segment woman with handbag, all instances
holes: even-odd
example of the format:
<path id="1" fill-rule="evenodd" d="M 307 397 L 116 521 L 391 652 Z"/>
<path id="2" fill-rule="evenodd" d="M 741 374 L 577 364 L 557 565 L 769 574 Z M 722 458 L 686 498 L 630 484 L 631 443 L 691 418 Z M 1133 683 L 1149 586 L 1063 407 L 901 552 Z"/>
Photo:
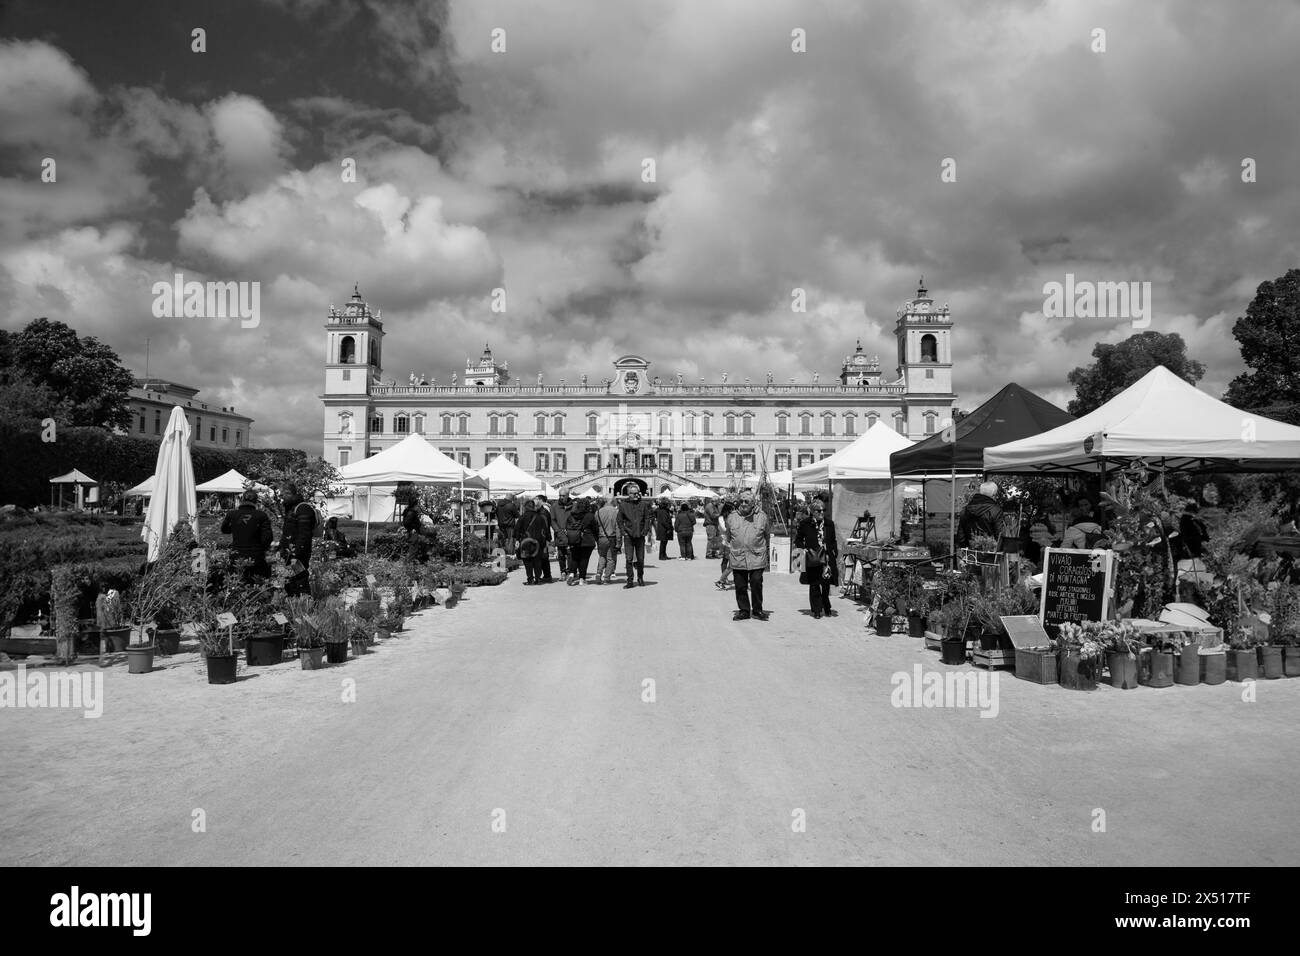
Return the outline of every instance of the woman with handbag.
<path id="1" fill-rule="evenodd" d="M 835 527 L 832 520 L 826 515 L 824 502 L 819 499 L 813 501 L 811 514 L 799 522 L 794 541 L 794 547 L 802 550 L 804 566 L 800 576 L 800 583 L 808 585 L 811 615 L 817 619 L 838 614 L 831 608 L 830 591 L 832 585 L 838 584 L 838 548 Z"/>
<path id="2" fill-rule="evenodd" d="M 584 498 L 576 498 L 568 517 L 565 530 L 570 559 L 568 586 L 583 585 L 587 584 L 587 574 L 590 557 L 595 548 L 599 529 L 596 517 L 589 508 L 589 502 Z"/>

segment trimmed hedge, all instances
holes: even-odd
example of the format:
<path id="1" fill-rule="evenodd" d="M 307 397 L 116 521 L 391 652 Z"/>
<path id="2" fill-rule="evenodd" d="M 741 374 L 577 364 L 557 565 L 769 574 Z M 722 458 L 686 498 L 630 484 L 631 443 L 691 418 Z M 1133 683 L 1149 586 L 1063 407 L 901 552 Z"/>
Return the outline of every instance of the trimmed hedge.
<path id="1" fill-rule="evenodd" d="M 118 481 L 128 488 L 153 476 L 160 442 L 140 437 L 114 434 L 104 429 L 91 427 L 59 427 L 55 442 L 42 442 L 40 429 L 24 429 L 9 423 L 0 425 L 0 446 L 6 450 L 0 469 L 0 504 L 15 504 L 25 507 L 36 505 L 48 506 L 51 495 L 50 479 L 76 468 L 104 485 Z M 191 451 L 196 483 L 207 481 L 233 468 L 248 475 L 251 462 L 265 456 L 281 456 L 292 450 L 243 448 L 231 451 L 194 446 Z M 64 496 L 66 501 L 71 488 L 65 488 Z"/>

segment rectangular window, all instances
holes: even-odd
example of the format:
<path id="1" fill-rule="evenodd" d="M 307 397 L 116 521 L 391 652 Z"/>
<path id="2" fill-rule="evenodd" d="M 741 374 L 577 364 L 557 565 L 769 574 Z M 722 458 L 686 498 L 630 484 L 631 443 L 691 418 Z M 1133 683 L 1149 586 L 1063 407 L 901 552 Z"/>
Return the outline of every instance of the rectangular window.
<path id="1" fill-rule="evenodd" d="M 459 418 L 459 429 L 458 433 L 462 435 L 466 435 L 470 432 L 468 428 L 469 422 L 469 415 L 461 415 Z"/>
<path id="2" fill-rule="evenodd" d="M 819 460 L 823 460 L 831 456 L 835 453 L 835 449 L 822 449 L 820 453 Z"/>
<path id="3" fill-rule="evenodd" d="M 509 449 L 503 452 L 503 453 L 508 460 L 513 464 L 518 465 L 518 454 L 516 449 Z"/>
<path id="4" fill-rule="evenodd" d="M 815 454 L 812 450 L 806 449 L 800 449 L 798 456 L 798 466 L 801 467 L 814 463 L 815 459 Z"/>
<path id="5" fill-rule="evenodd" d="M 341 467 L 348 465 L 350 462 L 350 449 L 344 448 L 340 448 L 338 452 L 338 465 Z"/>
<path id="6" fill-rule="evenodd" d="M 777 422 L 777 434 L 780 436 L 784 436 L 788 434 L 788 416 L 783 415 L 778 417 Z"/>
<path id="7" fill-rule="evenodd" d="M 856 418 L 852 415 L 848 415 L 845 420 L 845 436 L 854 436 L 856 433 Z"/>
<path id="8" fill-rule="evenodd" d="M 925 371 L 925 379 L 934 379 L 934 370 L 927 368 Z"/>
<path id="9" fill-rule="evenodd" d="M 506 415 L 506 435 L 515 435 L 515 415 Z"/>
<path id="10" fill-rule="evenodd" d="M 727 415 L 725 422 L 725 434 L 732 437 L 735 433 L 735 415 Z"/>
<path id="11" fill-rule="evenodd" d="M 535 452 L 535 470 L 539 472 L 548 472 L 550 469 L 550 461 L 548 452 Z"/>
<path id="12" fill-rule="evenodd" d="M 665 452 L 660 452 L 658 456 L 658 466 L 661 470 L 668 471 L 672 471 L 672 457 L 671 453 Z"/>
<path id="13" fill-rule="evenodd" d="M 224 427 L 221 430 L 221 441 L 224 445 L 228 443 L 228 429 Z"/>
<path id="14" fill-rule="evenodd" d="M 683 472 L 688 473 L 696 471 L 699 461 L 699 456 L 691 452 L 685 452 L 683 456 Z"/>
<path id="15" fill-rule="evenodd" d="M 587 417 L 587 434 L 589 437 L 593 437 L 597 435 L 597 416 L 593 415 Z"/>
<path id="16" fill-rule="evenodd" d="M 236 447 L 241 446 L 242 440 L 242 431 L 236 430 L 235 443 Z"/>
<path id="17" fill-rule="evenodd" d="M 456 457 L 458 461 L 464 468 L 471 468 L 471 454 L 469 449 L 459 449 Z"/>
<path id="18" fill-rule="evenodd" d="M 447 415 L 443 415 L 441 421 L 441 434 L 446 435 L 451 435 L 451 417 Z"/>
<path id="19" fill-rule="evenodd" d="M 216 442 L 216 426 L 210 426 L 210 435 L 209 440 L 212 444 Z"/>
<path id="20" fill-rule="evenodd" d="M 394 419 L 394 431 L 399 434 L 404 434 L 408 432 L 409 420 L 406 416 L 399 416 Z"/>
<path id="21" fill-rule="evenodd" d="M 154 435 L 161 435 L 161 410 L 155 410 L 154 415 Z"/>
<path id="22" fill-rule="evenodd" d="M 753 452 L 739 454 L 738 459 L 739 469 L 743 472 L 755 472 L 755 454 Z"/>
<path id="23" fill-rule="evenodd" d="M 584 471 L 595 471 L 600 469 L 600 457 L 599 452 L 587 451 L 584 456 Z"/>
<path id="24" fill-rule="evenodd" d="M 823 417 L 823 436 L 830 436 L 834 434 L 833 429 L 833 417 L 828 415 Z"/>
<path id="25" fill-rule="evenodd" d="M 552 459 L 554 471 L 563 472 L 567 470 L 567 452 L 563 450 L 552 450 Z"/>
<path id="26" fill-rule="evenodd" d="M 500 448 L 487 448 L 484 457 L 484 465 L 485 467 L 491 463 L 500 453 Z"/>
<path id="27" fill-rule="evenodd" d="M 711 435 L 711 418 L 709 415 L 705 415 L 702 420 L 702 435 L 707 436 Z"/>
<path id="28" fill-rule="evenodd" d="M 563 416 L 558 415 L 553 418 L 552 433 L 553 436 L 562 436 L 564 433 L 564 420 Z"/>
<path id="29" fill-rule="evenodd" d="M 935 416 L 931 415 L 927 415 L 925 418 L 926 422 L 926 434 L 933 434 L 935 430 Z"/>
<path id="30" fill-rule="evenodd" d="M 774 457 L 776 471 L 782 471 L 789 470 L 791 466 L 791 456 L 789 452 L 777 452 Z"/>
<path id="31" fill-rule="evenodd" d="M 811 415 L 803 415 L 801 418 L 801 429 L 800 434 L 805 435 L 811 435 Z"/>
<path id="32" fill-rule="evenodd" d="M 544 436 L 546 432 L 546 418 L 542 414 L 535 417 L 536 425 L 535 434 L 539 436 Z"/>
<path id="33" fill-rule="evenodd" d="M 139 430 L 141 434 L 146 433 L 146 417 L 142 412 L 139 416 Z"/>
<path id="34" fill-rule="evenodd" d="M 499 417 L 493 414 L 489 419 L 489 435 L 495 435 L 499 434 Z"/>
<path id="35" fill-rule="evenodd" d="M 734 452 L 725 452 L 726 471 L 729 473 L 737 471 L 737 461 L 738 455 Z"/>
<path id="36" fill-rule="evenodd" d="M 742 435 L 749 436 L 753 434 L 752 421 L 752 416 L 746 414 L 742 419 Z"/>
<path id="37" fill-rule="evenodd" d="M 351 381 L 351 370 L 344 369 L 346 370 L 342 370 L 342 381 L 347 382 Z"/>
<path id="38" fill-rule="evenodd" d="M 415 433 L 423 435 L 425 432 L 425 415 L 417 415 L 414 420 L 415 428 Z"/>
<path id="39" fill-rule="evenodd" d="M 705 453 L 700 455 L 700 471 L 712 472 L 714 469 L 714 455 L 711 453 Z"/>
<path id="40" fill-rule="evenodd" d="M 671 420 L 670 416 L 664 415 L 659 416 L 659 435 L 661 439 L 668 438 L 671 436 Z"/>

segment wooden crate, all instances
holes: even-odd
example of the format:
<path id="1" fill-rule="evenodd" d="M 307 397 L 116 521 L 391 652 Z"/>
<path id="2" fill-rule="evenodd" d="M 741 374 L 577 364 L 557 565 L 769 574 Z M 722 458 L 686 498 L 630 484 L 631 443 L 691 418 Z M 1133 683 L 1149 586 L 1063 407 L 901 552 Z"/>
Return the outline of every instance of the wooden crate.
<path id="1" fill-rule="evenodd" d="M 982 666 L 990 669 L 999 668 L 1016 668 L 1016 662 L 1015 651 L 999 649 L 991 650 L 984 650 L 977 646 L 972 649 L 972 663 L 978 666 Z"/>
<path id="2" fill-rule="evenodd" d="M 1041 684 L 1055 684 L 1059 682 L 1057 654 L 1051 649 L 1042 650 L 1031 648 L 1019 648 L 1015 650 L 1015 666 L 1014 677 Z"/>

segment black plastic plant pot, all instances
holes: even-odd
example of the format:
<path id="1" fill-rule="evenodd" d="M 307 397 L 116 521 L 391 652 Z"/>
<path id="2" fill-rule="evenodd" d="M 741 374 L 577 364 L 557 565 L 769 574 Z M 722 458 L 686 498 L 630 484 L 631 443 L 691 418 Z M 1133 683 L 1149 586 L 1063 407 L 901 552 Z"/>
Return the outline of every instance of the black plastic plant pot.
<path id="1" fill-rule="evenodd" d="M 246 642 L 246 657 L 248 666 L 266 666 L 279 664 L 283 658 L 284 638 L 283 634 L 269 633 L 263 633 L 251 636 Z"/>
<path id="2" fill-rule="evenodd" d="M 963 640 L 944 639 L 940 644 L 941 654 L 941 663 L 948 665 L 960 665 L 966 663 L 966 646 Z"/>
<path id="3" fill-rule="evenodd" d="M 326 659 L 328 663 L 334 664 L 345 663 L 348 658 L 348 652 L 349 646 L 347 642 L 332 642 L 326 644 Z"/>
<path id="4" fill-rule="evenodd" d="M 209 684 L 232 684 L 236 682 L 237 658 L 231 654 L 224 656 L 208 656 L 206 660 Z"/>

